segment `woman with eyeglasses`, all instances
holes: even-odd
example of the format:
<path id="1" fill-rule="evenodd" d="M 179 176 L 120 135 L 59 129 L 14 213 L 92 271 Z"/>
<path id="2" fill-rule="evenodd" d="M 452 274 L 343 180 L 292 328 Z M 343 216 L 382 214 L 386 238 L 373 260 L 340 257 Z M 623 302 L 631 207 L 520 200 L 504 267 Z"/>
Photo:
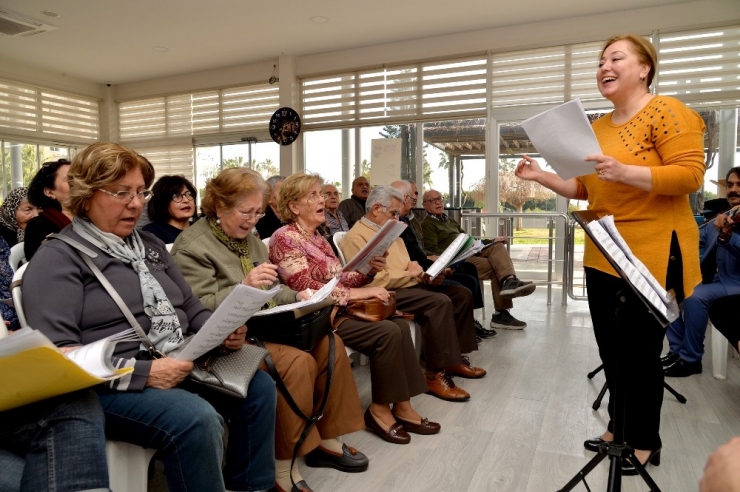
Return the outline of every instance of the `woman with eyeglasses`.
<path id="1" fill-rule="evenodd" d="M 197 198 L 196 190 L 190 181 L 181 175 L 164 175 L 152 187 L 153 196 L 147 205 L 147 211 L 150 222 L 142 230 L 152 233 L 166 244 L 173 243 L 182 231 L 186 230 L 197 216 L 195 203 Z"/>
<path id="2" fill-rule="evenodd" d="M 258 172 L 244 168 L 231 168 L 223 171 L 207 183 L 202 203 L 205 219 L 199 220 L 177 238 L 171 252 L 185 279 L 206 307 L 214 310 L 239 283 L 258 288 L 272 288 L 278 285 L 277 267 L 268 262 L 266 246 L 251 232 L 258 220 L 264 216 L 264 202 L 268 187 Z M 333 334 L 336 343 L 334 372 L 328 399 L 323 416 L 311 430 L 298 453 L 310 467 L 330 467 L 346 472 L 362 472 L 368 468 L 368 460 L 363 453 L 340 442 L 336 437 L 364 428 L 359 398 L 344 345 L 339 337 Z M 322 400 L 325 388 L 329 341 L 328 335 L 309 353 L 287 345 L 265 343 L 271 357 L 291 396 L 306 415 L 312 415 Z M 291 471 L 291 458 L 306 421 L 294 413 L 282 394 L 278 392 L 275 444 L 276 491 L 311 491 L 295 465 Z M 307 290 L 296 291 L 284 286 L 269 304 L 287 304 L 311 297 Z M 291 484 L 291 475 L 297 487 Z"/>
<path id="3" fill-rule="evenodd" d="M 66 159 L 60 159 L 44 163 L 30 183 L 28 191 L 28 198 L 31 204 L 40 209 L 39 215 L 29 221 L 25 231 L 24 250 L 26 260 L 30 261 L 38 248 L 50 233 L 57 233 L 71 222 L 72 214 L 66 207 L 66 202 L 69 195 L 69 185 L 67 179 L 67 175 L 71 162 Z"/>
<path id="4" fill-rule="evenodd" d="M 374 275 L 385 268 L 385 257 L 374 257 L 368 276 L 358 272 L 342 272 L 342 266 L 326 239 L 317 230 L 325 219 L 325 200 L 321 193 L 321 177 L 309 174 L 294 174 L 286 179 L 281 189 L 278 204 L 279 213 L 288 224 L 273 233 L 270 243 L 270 259 L 276 266 L 282 282 L 294 289 L 320 289 L 335 277 L 341 279 L 330 295 L 337 304 L 345 305 L 351 300 L 379 298 L 384 301 L 390 297 L 386 288 L 370 286 Z M 420 415 L 411 404 L 411 397 L 427 392 L 428 387 L 414 347 L 408 322 L 399 316 L 376 322 L 346 319 L 339 323 L 336 332 L 348 346 L 369 357 L 372 388 L 372 400 L 364 415 L 367 428 L 386 441 L 396 444 L 407 444 L 411 441 L 410 433 L 431 435 L 438 433 L 442 426 Z M 390 213 L 397 218 L 400 211 L 395 210 Z"/>
<path id="5" fill-rule="evenodd" d="M 247 398 L 234 398 L 187 382 L 194 363 L 169 357 L 154 358 L 139 340 L 118 342 L 109 356 L 114 367 L 132 367 L 134 371 L 104 386 L 95 387 L 105 415 L 106 437 L 157 450 L 157 456 L 163 461 L 169 491 L 261 490 L 271 487 L 274 480 L 273 453 L 275 386 L 266 374 L 258 372 L 250 382 Z M 79 243 L 91 252 L 91 259 L 118 294 L 157 350 L 166 355 L 179 346 L 187 334 L 199 331 L 212 313 L 193 294 L 163 243 L 150 234 L 134 228 L 152 194 L 148 189 L 154 179 L 154 169 L 146 159 L 119 144 L 99 142 L 88 146 L 75 156 L 68 173 L 70 187 L 69 206 L 75 218 L 59 235 Z M 130 330 L 131 324 L 75 248 L 62 239 L 49 239 L 38 249 L 24 276 L 24 304 L 29 325 L 41 330 L 58 347 L 73 348 Z M 246 328 L 240 325 L 221 343 L 222 350 L 238 350 L 244 346 Z M 222 423 L 228 422 L 229 440 L 224 450 Z"/>

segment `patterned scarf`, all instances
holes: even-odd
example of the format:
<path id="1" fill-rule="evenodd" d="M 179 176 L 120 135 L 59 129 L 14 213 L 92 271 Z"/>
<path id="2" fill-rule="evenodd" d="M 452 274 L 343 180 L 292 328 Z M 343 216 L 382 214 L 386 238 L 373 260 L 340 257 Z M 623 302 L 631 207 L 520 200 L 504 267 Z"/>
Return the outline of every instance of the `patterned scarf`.
<path id="1" fill-rule="evenodd" d="M 239 240 L 231 237 L 225 233 L 219 223 L 214 219 L 209 217 L 207 221 L 215 237 L 231 251 L 239 257 L 243 272 L 245 276 L 256 266 L 251 260 L 249 254 L 249 248 L 247 238 Z M 267 303 L 267 308 L 272 308 L 276 305 L 274 300 L 270 299 Z"/>
<path id="2" fill-rule="evenodd" d="M 110 256 L 130 264 L 139 277 L 144 310 L 152 322 L 147 336 L 159 351 L 166 354 L 180 345 L 183 341 L 183 337 L 180 323 L 174 308 L 160 284 L 151 273 L 145 263 L 145 247 L 136 229 L 124 241 L 114 234 L 101 231 L 97 226 L 85 219 L 76 216 L 71 223 L 75 232 Z M 142 342 L 142 351 L 147 349 Z"/>
<path id="3" fill-rule="evenodd" d="M 24 241 L 25 231 L 19 227 L 16 217 L 16 213 L 22 201 L 27 198 L 28 192 L 28 188 L 24 187 L 20 187 L 14 189 L 8 194 L 0 207 L 0 224 L 13 231 L 16 233 L 18 242 Z"/>

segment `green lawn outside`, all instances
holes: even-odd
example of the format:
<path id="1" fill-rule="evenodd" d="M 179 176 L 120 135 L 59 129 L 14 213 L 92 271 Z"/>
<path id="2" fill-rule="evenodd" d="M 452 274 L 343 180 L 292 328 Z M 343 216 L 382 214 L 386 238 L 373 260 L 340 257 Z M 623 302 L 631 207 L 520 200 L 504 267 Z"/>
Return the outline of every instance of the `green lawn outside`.
<path id="1" fill-rule="evenodd" d="M 514 237 L 513 244 L 541 244 L 546 245 L 548 241 L 548 229 L 544 228 L 538 229 L 533 228 L 531 229 L 526 229 L 519 231 L 514 231 Z M 575 245 L 584 245 L 584 230 L 578 227 L 575 232 Z"/>

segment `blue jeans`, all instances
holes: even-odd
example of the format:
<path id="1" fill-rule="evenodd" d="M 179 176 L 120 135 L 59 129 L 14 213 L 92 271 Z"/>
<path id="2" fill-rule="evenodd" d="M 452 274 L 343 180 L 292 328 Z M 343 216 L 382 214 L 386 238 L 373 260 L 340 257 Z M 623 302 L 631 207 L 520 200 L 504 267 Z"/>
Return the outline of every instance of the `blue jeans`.
<path id="1" fill-rule="evenodd" d="M 34 491 L 56 491 L 108 490 L 109 482 L 105 452 L 104 417 L 96 393 L 91 390 L 82 390 L 0 413 L 0 445 L 5 451 L 0 456 L 0 487 L 10 486 L 11 490 Z"/>
<path id="2" fill-rule="evenodd" d="M 234 398 L 211 391 L 203 391 L 196 385 L 183 385 L 179 388 L 165 390 L 148 388 L 141 392 L 103 392 L 99 394 L 106 419 L 106 435 L 111 439 L 123 441 L 158 450 L 156 456 L 163 461 L 168 485 L 170 491 L 194 491 L 201 492 L 231 490 L 259 490 L 274 486 L 274 440 L 276 396 L 275 384 L 266 373 L 258 370 L 249 387 L 247 399 Z M 228 423 L 229 435 L 225 458 L 226 464 L 222 473 L 223 449 L 223 422 Z"/>
<path id="3" fill-rule="evenodd" d="M 719 281 L 708 284 L 700 284 L 694 290 L 691 296 L 685 299 L 683 307 L 683 315 L 670 324 L 667 333 L 670 352 L 677 354 L 685 361 L 691 363 L 700 362 L 704 353 L 704 342 L 709 315 L 709 308 L 718 298 L 729 296 L 726 289 Z"/>

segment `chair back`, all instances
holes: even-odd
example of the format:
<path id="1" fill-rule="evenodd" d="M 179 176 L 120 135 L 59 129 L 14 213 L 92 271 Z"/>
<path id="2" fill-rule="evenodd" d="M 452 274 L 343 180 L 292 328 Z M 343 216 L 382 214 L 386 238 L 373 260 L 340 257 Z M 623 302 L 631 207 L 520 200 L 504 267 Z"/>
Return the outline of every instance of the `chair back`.
<path id="1" fill-rule="evenodd" d="M 332 238 L 337 250 L 338 255 L 342 265 L 346 265 L 346 261 L 340 246 L 341 241 L 343 240 L 347 233 L 346 231 L 339 231 L 334 234 Z"/>
<path id="2" fill-rule="evenodd" d="M 172 248 L 174 243 L 169 243 L 165 244 L 165 245 L 168 252 L 171 252 Z"/>
<path id="3" fill-rule="evenodd" d="M 269 250 L 270 237 L 262 239 L 262 241 L 266 248 Z"/>
<path id="4" fill-rule="evenodd" d="M 28 326 L 25 316 L 22 300 L 22 277 L 29 264 L 30 263 L 25 263 L 16 270 L 10 285 L 10 291 L 14 307 L 18 317 L 20 326 L 22 328 Z"/>
<path id="5" fill-rule="evenodd" d="M 17 271 L 19 266 L 25 259 L 24 242 L 20 242 L 12 246 L 10 250 L 9 263 L 14 272 Z"/>

